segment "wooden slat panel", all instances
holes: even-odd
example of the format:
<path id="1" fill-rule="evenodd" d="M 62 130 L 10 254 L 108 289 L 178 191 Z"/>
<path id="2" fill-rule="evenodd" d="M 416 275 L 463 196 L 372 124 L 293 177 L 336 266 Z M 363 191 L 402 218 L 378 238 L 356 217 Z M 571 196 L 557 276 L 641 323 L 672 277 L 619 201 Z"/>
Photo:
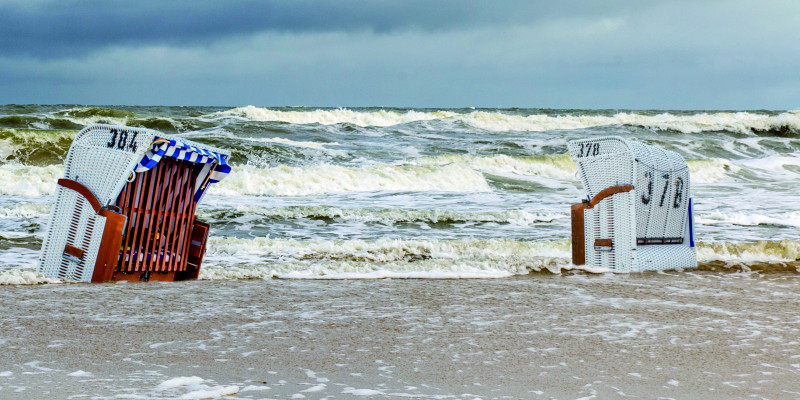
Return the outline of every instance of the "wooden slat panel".
<path id="1" fill-rule="evenodd" d="M 199 168 L 193 163 L 164 157 L 152 170 L 137 175 L 136 180 L 125 186 L 116 204 L 128 218 L 123 240 L 123 255 L 129 258 L 122 257 L 117 270 L 125 272 L 146 271 L 167 273 L 185 270 L 191 237 L 192 222 L 196 211 L 196 204 L 193 199 L 195 182 Z"/>
<path id="2" fill-rule="evenodd" d="M 155 226 L 160 236 L 158 237 L 154 252 L 157 253 L 158 261 L 153 267 L 154 272 L 163 270 L 165 264 L 166 254 L 165 246 L 166 242 L 165 232 L 166 222 L 169 217 L 167 208 L 168 202 L 168 197 L 171 193 L 172 169 L 171 165 L 166 164 L 161 167 L 164 175 L 162 182 L 164 190 L 162 193 L 161 199 L 156 208 L 159 223 Z"/>
<path id="3" fill-rule="evenodd" d="M 156 213 L 167 186 L 163 184 L 164 180 L 164 173 L 165 169 L 157 167 L 153 174 L 156 178 L 154 181 L 155 185 L 151 185 L 151 189 L 150 193 L 151 199 L 151 206 L 149 207 L 148 230 L 147 238 L 144 245 L 144 250 L 146 267 L 145 270 L 150 271 L 154 271 L 153 266 L 158 263 L 158 254 L 155 241 L 159 232 L 155 227 L 158 221 Z M 150 260 L 146 259 L 146 254 L 150 254 Z"/>

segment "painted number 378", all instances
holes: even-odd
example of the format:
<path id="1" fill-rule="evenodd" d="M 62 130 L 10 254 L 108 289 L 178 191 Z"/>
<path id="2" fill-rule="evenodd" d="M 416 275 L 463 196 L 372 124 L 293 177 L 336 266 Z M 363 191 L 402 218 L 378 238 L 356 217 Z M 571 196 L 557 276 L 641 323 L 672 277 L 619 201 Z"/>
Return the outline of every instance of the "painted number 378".
<path id="1" fill-rule="evenodd" d="M 135 152 L 137 151 L 136 138 L 139 132 L 129 132 L 125 130 L 111 129 L 111 136 L 110 140 L 107 144 L 107 148 L 116 148 L 120 150 L 129 150 Z"/>
<path id="2" fill-rule="evenodd" d="M 579 143 L 579 150 L 577 156 L 580 157 L 584 157 L 595 156 L 599 155 L 600 151 L 600 143 Z"/>

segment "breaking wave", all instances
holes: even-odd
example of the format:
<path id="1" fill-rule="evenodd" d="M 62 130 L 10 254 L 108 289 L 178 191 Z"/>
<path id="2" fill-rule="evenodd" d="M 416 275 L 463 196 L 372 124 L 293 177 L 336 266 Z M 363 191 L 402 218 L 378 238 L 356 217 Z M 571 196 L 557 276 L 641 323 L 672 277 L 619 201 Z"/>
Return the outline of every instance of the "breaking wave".
<path id="1" fill-rule="evenodd" d="M 800 241 L 787 240 L 775 241 L 768 241 L 764 240 L 755 242 L 702 242 L 698 244 L 697 252 L 700 269 L 711 270 L 722 269 L 727 270 L 748 272 L 752 271 L 769 272 L 800 272 Z"/>
<path id="2" fill-rule="evenodd" d="M 318 164 L 310 166 L 298 167 L 281 166 L 263 169 L 247 166 L 234 168 L 233 172 L 223 181 L 212 187 L 212 193 L 231 196 L 242 195 L 273 196 L 300 196 L 344 192 L 399 191 L 440 191 L 463 192 L 485 192 L 491 190 L 487 182 L 480 173 L 461 165 L 433 166 L 407 166 L 382 164 L 360 167 L 351 167 L 327 164 Z"/>
<path id="3" fill-rule="evenodd" d="M 201 274 L 202 279 L 257 279 L 278 278 L 323 279 L 428 278 L 474 278 L 503 277 L 543 272 L 558 273 L 576 269 L 594 273 L 607 271 L 589 266 L 575 266 L 570 263 L 570 241 L 566 239 L 550 241 L 523 241 L 507 239 L 417 240 L 384 239 L 370 240 L 308 240 L 274 239 L 266 237 L 253 239 L 211 238 L 209 242 L 208 259 Z M 698 244 L 698 261 L 701 270 L 713 270 L 718 268 L 728 271 L 796 272 L 800 262 L 800 242 L 783 240 L 748 243 L 716 242 Z"/>
<path id="4" fill-rule="evenodd" d="M 458 164 L 467 166 L 475 170 L 486 173 L 502 175 L 538 176 L 567 181 L 577 181 L 576 168 L 569 155 L 565 154 L 545 155 L 526 157 L 512 157 L 504 155 L 484 156 L 448 155 L 433 157 L 425 157 L 408 161 L 417 165 L 431 165 L 438 166 Z"/>
<path id="5" fill-rule="evenodd" d="M 458 212 L 430 209 L 384 209 L 350 208 L 327 206 L 301 206 L 279 207 L 239 206 L 231 208 L 206 210 L 201 208 L 197 212 L 203 220 L 219 221 L 230 220 L 240 217 L 255 215 L 268 218 L 287 219 L 335 219 L 345 221 L 393 223 L 410 222 L 423 222 L 435 224 L 442 223 L 489 222 L 513 224 L 525 226 L 542 222 L 550 222 L 560 219 L 568 218 L 567 213 L 555 214 L 543 214 L 531 213 L 521 210 L 494 212 Z M 0 208 L 0 216 L 4 210 Z"/>
<path id="6" fill-rule="evenodd" d="M 267 237 L 248 239 L 211 236 L 200 279 L 227 280 L 280 278 L 285 279 L 372 279 L 395 278 L 444 279 L 479 278 L 497 278 L 538 273 L 557 274 L 570 271 L 601 273 L 609 271 L 589 266 L 576 266 L 570 263 L 570 243 L 569 239 L 546 241 L 527 241 L 507 239 L 484 239 L 439 240 L 435 239 L 315 240 L 274 239 Z M 698 242 L 699 271 L 760 273 L 797 272 L 800 267 L 800 241 L 781 241 L 735 242 Z M 48 278 L 30 268 L 2 268 L 0 272 L 0 284 L 27 284 L 58 283 L 62 281 Z"/>
<path id="7" fill-rule="evenodd" d="M 538 132 L 556 130 L 570 130 L 619 125 L 640 127 L 658 131 L 670 131 L 682 133 L 692 133 L 725 131 L 742 134 L 773 134 L 779 136 L 800 136 L 800 111 L 789 111 L 774 115 L 749 112 L 722 112 L 686 114 L 621 112 L 610 116 L 598 115 L 553 115 L 543 114 L 521 115 L 501 112 L 475 111 L 464 113 L 449 111 L 417 111 L 413 110 L 402 112 L 388 110 L 360 111 L 345 109 L 297 111 L 284 111 L 252 106 L 245 106 L 206 115 L 209 119 L 221 119 L 230 118 L 249 121 L 280 122 L 295 124 L 351 124 L 364 127 L 370 126 L 383 127 L 419 121 L 441 120 L 464 123 L 474 128 L 489 131 L 525 131 Z"/>
<path id="8" fill-rule="evenodd" d="M 210 114 L 204 117 L 212 119 L 219 119 L 232 118 L 241 120 L 265 122 L 282 122 L 294 124 L 318 124 L 329 125 L 346 123 L 364 127 L 371 126 L 384 127 L 418 121 L 452 118 L 459 114 L 449 111 L 443 111 L 427 112 L 413 111 L 400 112 L 384 110 L 365 112 L 355 111 L 347 109 L 300 111 L 283 111 L 251 106 L 246 106 Z"/>
<path id="9" fill-rule="evenodd" d="M 210 238 L 207 263 L 201 273 L 201 279 L 257 279 L 272 278 L 367 279 L 393 277 L 398 278 L 476 278 L 503 277 L 525 274 L 535 271 L 549 270 L 553 272 L 573 268 L 569 262 L 569 240 L 526 242 L 504 239 L 476 240 L 404 240 L 394 239 L 325 241 L 321 240 L 298 241 L 289 239 L 258 238 L 254 239 L 220 238 Z"/>
<path id="10" fill-rule="evenodd" d="M 156 116 L 138 115 L 131 111 L 99 107 L 76 107 L 47 114 L 0 116 L 0 127 L 16 129 L 63 130 L 79 130 L 88 125 L 98 123 L 142 127 L 169 132 L 182 132 L 214 126 L 197 118 L 175 118 L 164 116 Z"/>
<path id="11" fill-rule="evenodd" d="M 488 192 L 494 190 L 487 180 L 487 175 L 545 178 L 544 185 L 550 185 L 565 182 L 577 185 L 576 168 L 567 154 L 556 154 L 531 157 L 446 155 L 437 157 L 423 157 L 394 164 L 381 163 L 358 166 L 347 166 L 323 163 L 304 166 L 291 166 L 283 165 L 265 168 L 248 165 L 234 167 L 232 173 L 223 181 L 210 187 L 212 193 L 228 196 L 248 195 L 255 196 L 301 196 L 348 192 L 402 191 L 415 192 L 439 191 L 446 192 Z M 63 175 L 63 165 L 23 165 L 13 162 L 0 165 L 0 177 L 4 183 L 0 188 L 0 194 L 23 196 L 39 196 L 52 194 L 55 188 L 55 181 Z M 737 174 L 741 168 L 724 159 L 688 160 L 693 182 L 701 183 L 714 182 Z"/>
<path id="12" fill-rule="evenodd" d="M 63 176 L 64 170 L 63 166 L 59 165 L 37 166 L 22 165 L 14 163 L 10 163 L 0 165 L 0 182 L 4 182 L 0 187 L 0 194 L 6 195 L 36 197 L 46 195 L 50 195 L 54 192 L 57 180 Z"/>
<path id="13" fill-rule="evenodd" d="M 0 285 L 31 285 L 51 283 L 63 283 L 63 281 L 54 278 L 50 278 L 39 272 L 32 269 L 13 268 L 11 269 L 6 269 L 0 270 Z"/>
<path id="14" fill-rule="evenodd" d="M 74 130 L 41 130 L 19 129 L 0 129 L 0 162 L 16 162 L 31 165 L 44 165 L 61 163 L 78 131 Z"/>
<path id="15" fill-rule="evenodd" d="M 51 204 L 29 203 L 19 203 L 6 206 L 0 206 L 0 218 L 17 218 L 32 219 L 46 217 L 51 211 Z"/>
<path id="16" fill-rule="evenodd" d="M 715 211 L 697 218 L 697 222 L 706 225 L 716 225 L 727 224 L 741 226 L 755 226 L 764 225 L 793 227 L 800 227 L 800 212 L 795 212 L 767 215 L 741 212 L 723 213 L 719 211 Z"/>
<path id="17" fill-rule="evenodd" d="M 741 168 L 733 164 L 729 160 L 718 158 L 712 158 L 708 159 L 691 159 L 687 161 L 690 172 L 690 176 L 693 182 L 700 183 L 712 183 L 722 180 L 727 177 L 735 174 L 739 172 Z"/>

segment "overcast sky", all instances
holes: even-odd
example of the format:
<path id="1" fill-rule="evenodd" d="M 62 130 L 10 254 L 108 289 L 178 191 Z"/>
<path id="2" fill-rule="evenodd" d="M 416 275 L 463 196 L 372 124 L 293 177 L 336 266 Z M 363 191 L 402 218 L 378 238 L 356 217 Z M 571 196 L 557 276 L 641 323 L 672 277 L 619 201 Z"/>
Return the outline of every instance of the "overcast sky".
<path id="1" fill-rule="evenodd" d="M 677 109 L 800 109 L 800 2 L 723 0 L 617 1 L 431 1 L 404 0 L 276 1 L 92 1 L 0 0 L 0 103 L 59 103 L 139 105 L 304 106 L 501 107 Z"/>

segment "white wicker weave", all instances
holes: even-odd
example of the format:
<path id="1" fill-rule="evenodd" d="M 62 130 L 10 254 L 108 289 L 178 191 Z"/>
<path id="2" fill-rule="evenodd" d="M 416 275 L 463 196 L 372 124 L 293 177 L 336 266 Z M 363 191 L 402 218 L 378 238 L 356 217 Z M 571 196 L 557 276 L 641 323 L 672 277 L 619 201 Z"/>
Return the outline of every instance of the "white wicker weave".
<path id="1" fill-rule="evenodd" d="M 114 202 L 129 178 L 135 178 L 132 171 L 148 150 L 156 137 L 169 140 L 173 139 L 193 146 L 229 156 L 229 152 L 148 129 L 95 124 L 84 128 L 75 138 L 66 157 L 64 178 L 76 181 L 85 186 L 93 193 L 102 205 L 106 206 Z M 105 224 L 105 218 L 96 214 L 88 202 L 73 190 L 57 186 L 53 206 L 39 259 L 39 271 L 50 277 L 87 282 L 91 280 Z M 65 255 L 64 250 L 68 244 L 84 251 L 83 260 Z"/>
<path id="2" fill-rule="evenodd" d="M 692 227 L 693 223 L 689 192 L 689 172 L 687 163 L 681 155 L 661 148 L 617 137 L 600 137 L 569 142 L 568 149 L 576 165 L 589 200 L 606 188 L 621 185 L 632 184 L 635 190 L 615 194 L 602 200 L 584 212 L 585 244 L 586 263 L 620 272 L 693 268 L 697 266 Z M 595 239 L 612 239 L 612 248 L 595 246 Z"/>

